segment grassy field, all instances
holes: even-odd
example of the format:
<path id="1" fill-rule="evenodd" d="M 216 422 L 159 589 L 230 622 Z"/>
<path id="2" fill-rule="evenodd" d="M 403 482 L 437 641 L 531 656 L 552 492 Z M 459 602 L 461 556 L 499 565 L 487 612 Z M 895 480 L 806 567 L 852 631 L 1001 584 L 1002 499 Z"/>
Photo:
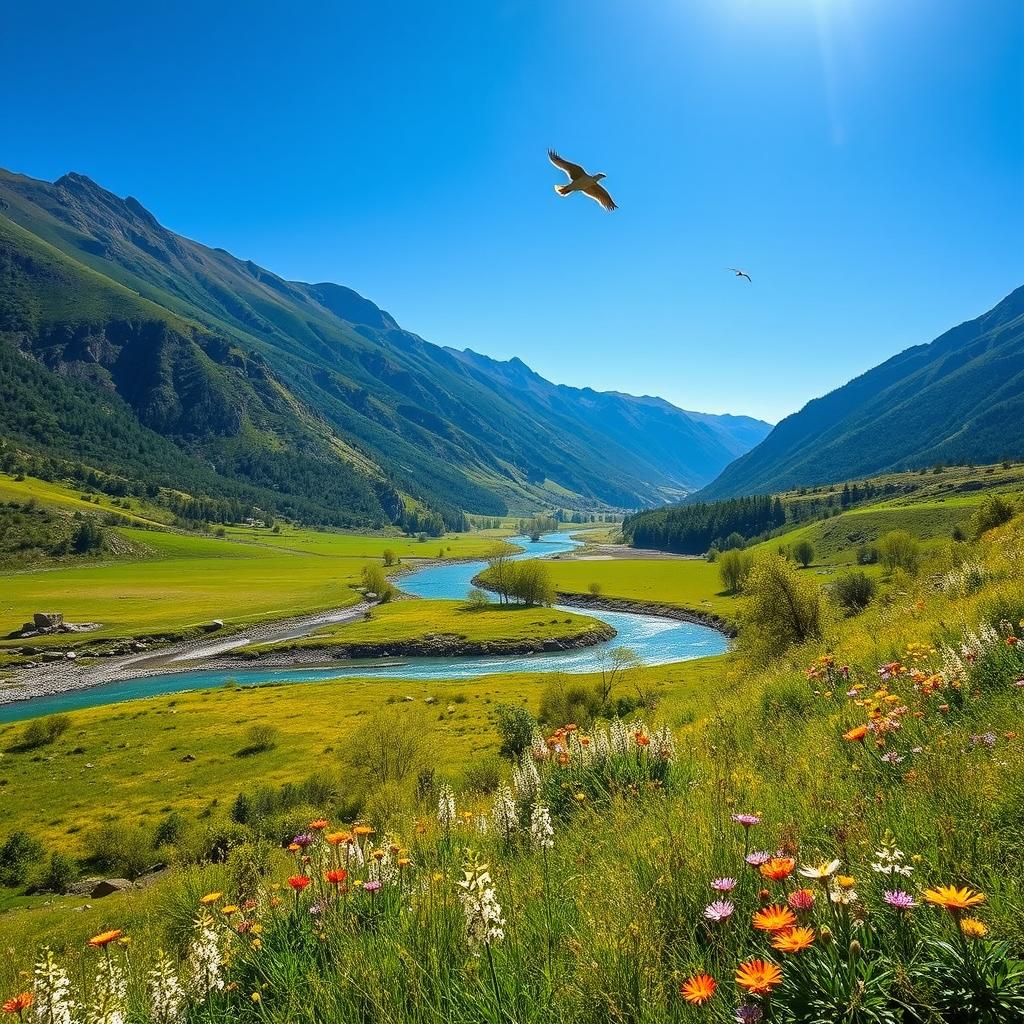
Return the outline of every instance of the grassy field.
<path id="1" fill-rule="evenodd" d="M 591 560 L 551 560 L 547 562 L 556 590 L 562 592 L 587 594 L 594 583 L 599 584 L 601 596 L 662 603 L 688 609 L 710 611 L 727 618 L 736 616 L 737 598 L 724 594 L 717 566 L 702 559 L 595 559 Z"/>
<path id="2" fill-rule="evenodd" d="M 542 608 L 492 603 L 479 608 L 471 608 L 465 602 L 438 600 L 413 600 L 393 602 L 375 607 L 369 618 L 340 626 L 326 628 L 301 639 L 249 645 L 241 649 L 242 653 L 313 649 L 328 649 L 340 655 L 354 645 L 374 644 L 383 646 L 447 637 L 465 641 L 515 644 L 521 641 L 568 640 L 590 632 L 602 624 L 588 616 Z"/>

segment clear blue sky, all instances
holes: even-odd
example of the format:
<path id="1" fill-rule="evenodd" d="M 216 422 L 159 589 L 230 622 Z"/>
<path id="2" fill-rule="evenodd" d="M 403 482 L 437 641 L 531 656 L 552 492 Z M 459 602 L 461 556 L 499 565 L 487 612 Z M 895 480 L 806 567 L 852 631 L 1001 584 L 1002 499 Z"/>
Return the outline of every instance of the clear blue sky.
<path id="1" fill-rule="evenodd" d="M 0 117 L 0 166 L 50 180 L 74 168 L 121 195 L 134 195 L 174 230 L 249 258 L 291 279 L 337 281 L 355 287 L 430 341 L 524 360 L 554 381 L 663 396 L 685 407 L 780 417 L 906 346 L 923 342 L 988 308 L 1024 280 L 1024 4 L 1019 0 L 497 0 L 486 2 L 235 3 L 182 0 L 163 5 L 58 2 L 7 4 L 0 31 L 4 94 Z M 610 215 L 582 196 L 558 199 L 551 186 L 562 177 L 544 158 L 550 145 L 606 178 L 621 209 Z M 728 275 L 730 264 L 750 270 L 753 286 Z"/>

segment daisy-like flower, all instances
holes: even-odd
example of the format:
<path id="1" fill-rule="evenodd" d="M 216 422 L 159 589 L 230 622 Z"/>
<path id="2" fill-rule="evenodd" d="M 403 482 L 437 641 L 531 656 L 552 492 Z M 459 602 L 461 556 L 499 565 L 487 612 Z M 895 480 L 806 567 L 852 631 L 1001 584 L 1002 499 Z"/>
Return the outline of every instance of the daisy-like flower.
<path id="1" fill-rule="evenodd" d="M 841 861 L 837 859 L 828 862 L 824 862 L 816 866 L 802 866 L 799 870 L 799 874 L 804 877 L 816 880 L 820 880 L 829 878 L 838 870 L 841 865 Z"/>
<path id="2" fill-rule="evenodd" d="M 843 734 L 843 739 L 848 742 L 864 742 L 869 730 L 866 725 L 860 725 L 849 730 Z"/>
<path id="3" fill-rule="evenodd" d="M 382 884 L 379 880 L 372 880 L 364 883 L 363 888 L 364 891 L 370 893 L 371 895 L 377 892 L 381 888 Z"/>
<path id="4" fill-rule="evenodd" d="M 760 866 L 759 869 L 762 876 L 773 881 L 782 881 L 789 877 L 795 867 L 795 859 L 787 857 L 772 857 L 771 859 Z"/>
<path id="5" fill-rule="evenodd" d="M 316 838 L 311 834 L 305 832 L 294 837 L 291 844 L 298 847 L 303 850 L 313 844 Z"/>
<path id="6" fill-rule="evenodd" d="M 289 886 L 297 893 L 300 892 L 310 884 L 310 878 L 303 875 L 289 877 L 287 881 Z"/>
<path id="7" fill-rule="evenodd" d="M 754 929 L 775 933 L 794 927 L 798 922 L 790 909 L 778 904 L 774 904 L 754 913 L 752 918 Z"/>
<path id="8" fill-rule="evenodd" d="M 9 1014 L 18 1014 L 19 1019 L 23 1019 L 24 1011 L 28 1009 L 33 1004 L 34 998 L 32 992 L 28 991 L 24 991 L 4 1001 L 2 1005 L 3 1012 Z"/>
<path id="9" fill-rule="evenodd" d="M 705 918 L 712 922 L 719 923 L 728 919 L 735 912 L 735 906 L 731 901 L 725 900 L 719 900 L 713 902 L 706 907 L 703 913 Z"/>
<path id="10" fill-rule="evenodd" d="M 960 928 L 962 933 L 969 938 L 983 938 L 988 932 L 988 927 L 982 922 L 974 918 L 965 918 L 960 921 Z"/>
<path id="11" fill-rule="evenodd" d="M 114 929 L 99 933 L 88 940 L 87 945 L 94 948 L 102 948 L 119 939 L 123 934 L 122 929 Z"/>
<path id="12" fill-rule="evenodd" d="M 779 951 L 789 954 L 797 953 L 806 949 L 814 942 L 815 932 L 810 927 L 797 926 L 776 934 L 772 940 L 772 946 Z"/>
<path id="13" fill-rule="evenodd" d="M 772 859 L 772 854 L 766 851 L 754 851 L 749 853 L 744 857 L 747 864 L 753 867 L 758 867 Z"/>
<path id="14" fill-rule="evenodd" d="M 959 888 L 952 886 L 941 886 L 923 891 L 925 901 L 954 913 L 959 913 L 981 904 L 986 900 L 986 896 L 982 893 L 967 887 Z"/>
<path id="15" fill-rule="evenodd" d="M 336 887 L 340 887 L 347 879 L 347 871 L 344 869 L 333 869 L 325 872 L 325 880 L 330 884 Z"/>
<path id="16" fill-rule="evenodd" d="M 766 995 L 782 982 L 782 973 L 779 967 L 773 963 L 759 958 L 755 958 L 741 964 L 736 970 L 735 981 L 739 986 L 754 994 Z"/>
<path id="17" fill-rule="evenodd" d="M 737 879 L 730 877 L 721 877 L 712 881 L 711 888 L 718 892 L 730 892 L 737 886 Z"/>
<path id="18" fill-rule="evenodd" d="M 746 829 L 761 824 L 761 817 L 755 814 L 743 813 L 735 813 L 730 816 L 732 821 L 742 826 Z"/>
<path id="19" fill-rule="evenodd" d="M 199 903 L 205 906 L 211 905 L 217 902 L 222 898 L 223 894 L 222 892 L 211 892 L 200 898 Z"/>
<path id="20" fill-rule="evenodd" d="M 700 973 L 689 978 L 680 985 L 680 993 L 683 999 L 691 1005 L 702 1005 L 712 998 L 717 988 L 717 983 L 714 978 L 705 973 Z"/>
<path id="21" fill-rule="evenodd" d="M 911 894 L 901 890 L 886 890 L 883 894 L 883 901 L 889 906 L 897 910 L 904 911 L 908 911 L 917 907 L 918 903 Z"/>
<path id="22" fill-rule="evenodd" d="M 814 893 L 809 889 L 805 888 L 801 888 L 789 894 L 787 901 L 790 909 L 799 912 L 806 912 L 813 908 L 815 901 Z"/>
<path id="23" fill-rule="evenodd" d="M 849 876 L 839 876 L 835 881 L 829 893 L 830 898 L 833 903 L 843 906 L 848 906 L 857 902 L 858 898 L 858 894 L 853 887 L 853 879 Z"/>
<path id="24" fill-rule="evenodd" d="M 316 832 L 325 830 L 328 826 L 329 823 L 327 819 L 319 818 L 310 822 L 308 826 L 311 831 Z"/>

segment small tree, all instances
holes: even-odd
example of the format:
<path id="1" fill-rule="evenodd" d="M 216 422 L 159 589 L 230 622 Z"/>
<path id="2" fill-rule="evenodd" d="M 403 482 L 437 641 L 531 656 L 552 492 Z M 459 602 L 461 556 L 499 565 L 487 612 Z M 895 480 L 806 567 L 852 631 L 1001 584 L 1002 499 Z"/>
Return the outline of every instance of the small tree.
<path id="1" fill-rule="evenodd" d="M 886 569 L 891 572 L 898 568 L 902 569 L 910 575 L 915 575 L 920 564 L 921 553 L 919 543 L 906 531 L 893 531 L 882 537 L 878 544 L 879 556 Z"/>
<path id="2" fill-rule="evenodd" d="M 815 551 L 812 543 L 806 539 L 802 539 L 793 546 L 792 553 L 794 558 L 803 568 L 807 568 L 811 564 L 814 559 Z"/>
<path id="3" fill-rule="evenodd" d="M 1009 521 L 1015 513 L 1014 505 L 997 495 L 992 495 L 974 513 L 972 525 L 975 537 L 981 537 L 984 533 Z"/>
<path id="4" fill-rule="evenodd" d="M 381 567 L 376 565 L 366 565 L 362 572 L 362 584 L 367 593 L 374 593 L 382 604 L 391 600 L 396 590 Z"/>
<path id="5" fill-rule="evenodd" d="M 470 589 L 467 595 L 466 605 L 469 609 L 478 611 L 487 607 L 490 603 L 489 597 L 485 591 L 476 587 Z"/>
<path id="6" fill-rule="evenodd" d="M 747 596 L 743 616 L 744 627 L 740 638 L 757 660 L 766 661 L 782 654 L 791 646 L 820 638 L 822 629 L 821 598 L 818 586 L 812 579 L 801 576 L 792 563 L 775 554 L 755 563 L 744 587 Z"/>
<path id="7" fill-rule="evenodd" d="M 386 567 L 394 566 L 398 560 L 396 554 L 392 549 L 389 548 L 384 550 L 382 554 L 383 564 Z"/>
<path id="8" fill-rule="evenodd" d="M 718 560 L 719 574 L 726 591 L 730 593 L 739 593 L 743 588 L 753 566 L 753 557 L 751 553 L 738 549 L 730 549 L 722 553 Z"/>
<path id="9" fill-rule="evenodd" d="M 874 580 L 861 571 L 852 571 L 838 577 L 831 587 L 831 594 L 839 605 L 850 615 L 857 614 L 868 606 L 876 593 L 877 587 Z"/>
<path id="10" fill-rule="evenodd" d="M 527 709 L 519 705 L 500 704 L 495 707 L 496 724 L 501 740 L 500 754 L 505 757 L 518 760 L 531 743 L 536 724 L 534 719 Z"/>
<path id="11" fill-rule="evenodd" d="M 597 597 L 601 595 L 603 589 L 601 584 L 595 581 L 588 584 L 588 591 L 592 596 Z"/>

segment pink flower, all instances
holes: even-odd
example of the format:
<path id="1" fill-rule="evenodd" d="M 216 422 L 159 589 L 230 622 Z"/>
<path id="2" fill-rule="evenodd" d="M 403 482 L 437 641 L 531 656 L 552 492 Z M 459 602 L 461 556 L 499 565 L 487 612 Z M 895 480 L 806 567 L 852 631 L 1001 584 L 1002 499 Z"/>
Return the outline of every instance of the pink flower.
<path id="1" fill-rule="evenodd" d="M 735 906 L 731 901 L 721 900 L 710 903 L 704 911 L 705 918 L 712 922 L 719 923 L 728 919 L 735 912 Z"/>
<path id="2" fill-rule="evenodd" d="M 712 881 L 711 886 L 716 892 L 731 892 L 736 886 L 738 881 L 734 878 L 728 877 L 721 877 Z"/>
<path id="3" fill-rule="evenodd" d="M 761 819 L 758 815 L 741 813 L 731 815 L 731 820 L 736 823 L 742 825 L 745 829 L 761 824 Z"/>
<path id="4" fill-rule="evenodd" d="M 898 910 L 907 911 L 912 909 L 918 906 L 917 901 L 909 894 L 904 891 L 898 890 L 888 890 L 883 893 L 883 899 L 886 904 Z"/>
<path id="5" fill-rule="evenodd" d="M 371 893 L 371 895 L 379 890 L 382 884 L 380 881 L 367 881 L 363 886 L 364 891 Z"/>
<path id="6" fill-rule="evenodd" d="M 747 864 L 753 867 L 759 867 L 772 859 L 772 854 L 765 851 L 754 851 L 746 855 L 745 860 Z"/>
<path id="7" fill-rule="evenodd" d="M 814 907 L 815 899 L 813 892 L 807 888 L 802 888 L 790 893 L 787 900 L 789 907 L 793 910 L 799 912 L 809 911 Z"/>

